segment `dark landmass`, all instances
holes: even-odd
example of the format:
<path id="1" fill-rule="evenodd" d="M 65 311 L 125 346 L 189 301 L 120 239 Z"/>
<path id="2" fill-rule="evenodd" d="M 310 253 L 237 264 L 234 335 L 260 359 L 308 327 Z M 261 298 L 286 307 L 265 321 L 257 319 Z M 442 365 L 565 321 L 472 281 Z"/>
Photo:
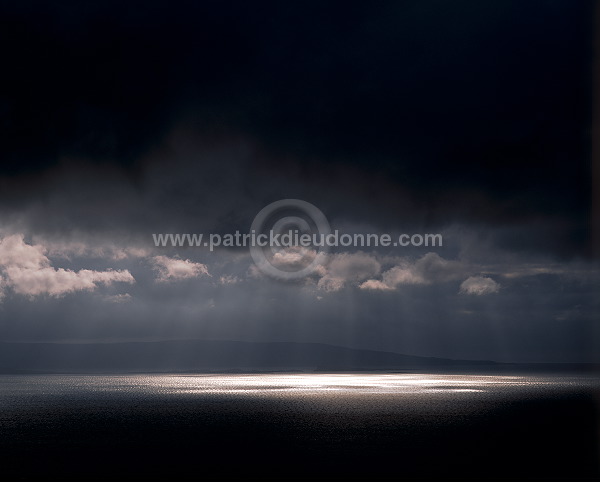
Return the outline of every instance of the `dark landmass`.
<path id="1" fill-rule="evenodd" d="M 456 360 L 439 358 L 412 356 L 389 352 L 355 349 L 324 344 L 283 342 L 264 343 L 231 341 L 195 341 L 129 342 L 117 343 L 0 343 L 0 373 L 67 373 L 200 372 L 305 371 L 378 371 L 382 370 L 407 371 L 435 370 L 439 372 L 456 371 L 464 373 L 521 371 L 532 372 L 580 372 L 600 373 L 599 366 L 590 364 L 510 364 L 491 361 Z"/>

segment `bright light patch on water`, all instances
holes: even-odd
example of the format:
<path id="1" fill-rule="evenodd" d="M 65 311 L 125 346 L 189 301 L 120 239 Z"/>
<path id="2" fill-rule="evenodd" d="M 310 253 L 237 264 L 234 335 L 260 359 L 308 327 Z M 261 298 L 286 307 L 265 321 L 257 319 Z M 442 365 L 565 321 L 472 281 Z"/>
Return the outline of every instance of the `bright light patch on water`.
<path id="1" fill-rule="evenodd" d="M 175 375 L 149 374 L 96 376 L 62 375 L 39 377 L 40 384 L 35 383 L 35 376 L 28 379 L 39 389 L 44 383 L 51 383 L 54 390 L 61 385 L 68 390 L 77 389 L 114 392 L 160 393 L 165 394 L 200 393 L 231 394 L 242 393 L 246 395 L 277 392 L 304 393 L 345 392 L 354 393 L 405 393 L 409 394 L 443 392 L 481 392 L 496 391 L 502 387 L 519 388 L 540 388 L 573 382 L 580 383 L 584 380 L 560 377 L 512 376 L 484 375 L 410 374 L 373 374 L 223 374 Z"/>
<path id="2" fill-rule="evenodd" d="M 26 395 L 81 396 L 161 396 L 201 395 L 212 396 L 273 396 L 277 397 L 318 396 L 360 396 L 365 395 L 420 396 L 453 395 L 501 395 L 508 392 L 554 391 L 568 390 L 578 386 L 598 387 L 598 379 L 582 377 L 517 375 L 513 376 L 487 375 L 362 373 L 313 374 L 287 373 L 272 373 L 268 374 L 141 374 L 119 375 L 32 375 L 28 376 L 0 375 L 0 407 L 9 399 Z"/>
<path id="3" fill-rule="evenodd" d="M 552 384 L 554 380 L 534 377 L 506 376 L 452 375 L 426 374 L 250 374 L 248 375 L 212 375 L 171 377 L 154 379 L 148 381 L 163 388 L 171 387 L 180 391 L 195 392 L 239 393 L 280 391 L 299 392 L 314 392 L 343 391 L 357 393 L 402 393 L 463 392 L 484 392 L 499 385 L 515 386 L 536 386 Z"/>

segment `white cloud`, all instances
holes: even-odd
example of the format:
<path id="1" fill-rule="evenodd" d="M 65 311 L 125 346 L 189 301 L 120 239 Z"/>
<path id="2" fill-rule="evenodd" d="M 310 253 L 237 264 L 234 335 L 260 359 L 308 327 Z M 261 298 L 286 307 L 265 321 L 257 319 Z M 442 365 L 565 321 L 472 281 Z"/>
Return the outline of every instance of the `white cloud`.
<path id="1" fill-rule="evenodd" d="M 46 257 L 44 247 L 40 245 L 31 246 L 25 243 L 23 235 L 16 234 L 3 238 L 0 242 L 0 266 L 5 267 L 11 266 L 26 269 L 36 269 L 49 266 L 51 261 Z"/>
<path id="2" fill-rule="evenodd" d="M 121 303 L 125 303 L 131 300 L 132 296 L 128 293 L 123 293 L 125 294 L 119 294 L 107 296 L 106 295 L 105 300 L 111 303 L 119 304 Z"/>
<path id="3" fill-rule="evenodd" d="M 229 275 L 221 275 L 219 279 L 219 284 L 224 285 L 228 285 L 235 284 L 241 281 L 237 276 Z"/>
<path id="4" fill-rule="evenodd" d="M 381 270 L 381 265 L 375 256 L 362 252 L 354 253 L 341 253 L 330 255 L 329 262 L 326 266 L 322 266 L 315 272 L 320 278 L 317 283 L 317 288 L 324 291 L 329 292 L 338 291 L 348 284 L 355 284 L 379 274 Z"/>
<path id="5" fill-rule="evenodd" d="M 12 289 L 15 293 L 32 296 L 47 294 L 56 297 L 76 291 L 89 291 L 95 289 L 100 284 L 106 285 L 115 282 L 123 282 L 132 283 L 136 281 L 128 270 L 119 270 L 97 271 L 84 269 L 77 271 L 52 267 L 49 259 L 46 255 L 46 249 L 40 245 L 30 245 L 25 242 L 23 235 L 17 234 L 6 237 L 0 241 L 0 269 L 3 274 L 3 285 Z"/>
<path id="6" fill-rule="evenodd" d="M 478 295 L 482 295 L 494 293 L 498 292 L 500 288 L 500 285 L 492 279 L 487 277 L 477 276 L 472 276 L 463 281 L 460 287 L 460 294 Z"/>
<path id="7" fill-rule="evenodd" d="M 281 268 L 300 269 L 304 267 L 304 261 L 307 255 L 307 253 L 291 248 L 287 248 L 287 249 L 279 251 L 273 254 L 271 262 L 275 267 Z"/>
<path id="8" fill-rule="evenodd" d="M 364 282 L 358 288 L 365 290 L 369 290 L 390 291 L 394 289 L 387 284 L 381 281 L 372 279 Z"/>
<path id="9" fill-rule="evenodd" d="M 246 274 L 247 277 L 253 279 L 259 279 L 264 278 L 264 275 L 260 269 L 254 264 L 250 264 Z"/>
<path id="10" fill-rule="evenodd" d="M 360 281 L 378 275 L 381 269 L 381 265 L 375 256 L 360 251 L 355 253 L 342 253 L 333 255 L 327 267 L 328 274 L 333 277 L 340 278 L 346 281 Z"/>
<path id="11" fill-rule="evenodd" d="M 462 262 L 453 260 L 447 260 L 433 252 L 429 252 L 415 262 L 412 270 L 416 279 L 421 280 L 422 283 L 429 284 L 439 282 L 445 282 L 455 280 L 463 277 L 466 267 Z"/>
<path id="12" fill-rule="evenodd" d="M 206 265 L 201 263 L 196 263 L 192 261 L 166 257 L 167 256 L 154 256 L 152 261 L 158 273 L 157 281 L 164 282 L 186 279 L 202 276 L 210 276 Z"/>
<path id="13" fill-rule="evenodd" d="M 419 273 L 415 265 L 409 265 L 404 264 L 395 266 L 383 273 L 382 278 L 383 283 L 392 289 L 393 289 L 402 284 L 427 284 L 428 282 L 421 273 Z"/>
<path id="14" fill-rule="evenodd" d="M 381 280 L 375 279 L 370 279 L 360 285 L 360 289 L 375 290 L 390 290 L 398 288 L 401 285 L 425 285 L 450 281 L 463 277 L 467 268 L 459 261 L 447 260 L 439 256 L 437 253 L 430 252 L 412 263 L 405 259 L 395 259 L 396 265 L 384 272 Z"/>
<path id="15" fill-rule="evenodd" d="M 508 278 L 518 278 L 522 277 L 542 275 L 547 274 L 568 274 L 567 268 L 554 266 L 534 265 L 521 265 L 518 267 L 513 267 L 508 271 L 501 272 L 501 276 Z"/>
<path id="16" fill-rule="evenodd" d="M 343 288 L 345 283 L 344 279 L 335 277 L 325 276 L 318 281 L 317 286 L 318 289 L 328 292 L 333 292 L 338 291 Z"/>
<path id="17" fill-rule="evenodd" d="M 126 244 L 98 239 L 89 236 L 83 239 L 71 240 L 73 239 L 57 239 L 36 235 L 32 237 L 33 245 L 39 245 L 44 247 L 46 255 L 55 258 L 61 258 L 68 259 L 85 257 L 90 258 L 98 258 L 116 260 L 147 257 L 151 255 L 151 250 L 145 247 L 136 246 L 130 243 Z"/>
<path id="18" fill-rule="evenodd" d="M 404 285 L 429 285 L 461 280 L 475 272 L 476 267 L 461 260 L 448 260 L 433 252 L 429 252 L 415 260 L 398 257 L 382 256 L 376 253 L 367 253 L 360 251 L 353 253 L 337 253 L 328 255 L 328 262 L 317 267 L 314 272 L 307 280 L 307 284 L 326 292 L 335 292 L 350 286 L 355 286 L 362 290 L 379 291 L 393 291 Z M 291 269 L 305 267 L 305 262 L 299 252 L 294 250 L 283 250 L 273 255 L 273 264 L 279 267 L 285 267 Z M 253 278 L 260 278 L 263 274 L 252 264 L 247 275 Z"/>

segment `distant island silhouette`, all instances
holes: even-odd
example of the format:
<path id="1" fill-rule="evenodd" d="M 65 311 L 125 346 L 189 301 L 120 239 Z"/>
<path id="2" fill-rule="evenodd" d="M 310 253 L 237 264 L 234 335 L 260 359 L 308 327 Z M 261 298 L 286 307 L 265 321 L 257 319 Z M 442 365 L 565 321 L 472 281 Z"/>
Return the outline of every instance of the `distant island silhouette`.
<path id="1" fill-rule="evenodd" d="M 545 372 L 554 371 L 597 372 L 599 366 L 590 364 L 521 364 L 501 363 L 488 360 L 459 360 L 405 355 L 391 352 L 357 349 L 318 343 L 221 341 L 210 340 L 96 343 L 0 343 L 0 373 L 37 373 L 162 372 L 237 372 L 260 371 L 343 371 L 398 370 L 416 371 L 423 370 L 473 372 L 524 370 Z"/>

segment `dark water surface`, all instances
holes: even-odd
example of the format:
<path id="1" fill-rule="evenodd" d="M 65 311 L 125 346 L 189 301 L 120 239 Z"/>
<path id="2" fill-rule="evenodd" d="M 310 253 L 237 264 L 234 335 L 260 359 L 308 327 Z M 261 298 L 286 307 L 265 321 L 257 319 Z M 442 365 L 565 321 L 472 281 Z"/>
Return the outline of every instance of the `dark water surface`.
<path id="1" fill-rule="evenodd" d="M 172 480 L 262 477 L 278 480 L 359 476 L 364 480 L 377 478 L 494 479 L 552 478 L 568 480 L 599 477 L 600 381 L 591 377 L 404 374 L 261 374 L 239 375 L 4 375 L 0 376 L 0 471 L 15 478 L 59 476 L 82 480 L 105 478 L 131 480 L 161 476 Z"/>

